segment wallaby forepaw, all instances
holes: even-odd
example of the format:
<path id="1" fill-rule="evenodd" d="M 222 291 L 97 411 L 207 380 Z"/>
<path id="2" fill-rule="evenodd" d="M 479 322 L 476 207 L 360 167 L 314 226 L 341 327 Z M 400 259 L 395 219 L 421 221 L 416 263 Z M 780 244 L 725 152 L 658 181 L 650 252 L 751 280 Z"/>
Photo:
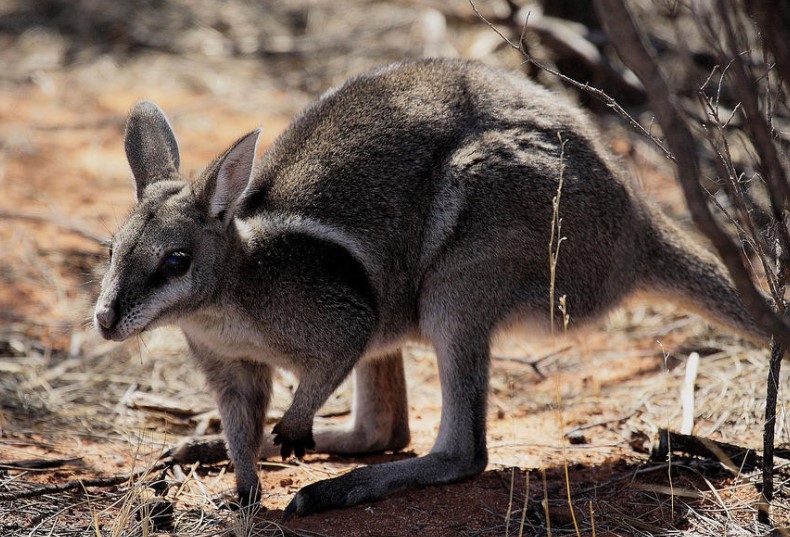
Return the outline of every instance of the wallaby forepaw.
<path id="1" fill-rule="evenodd" d="M 273 441 L 275 445 L 281 445 L 280 453 L 283 460 L 288 459 L 292 454 L 298 458 L 303 458 L 307 449 L 312 449 L 316 446 L 313 438 L 312 431 L 308 431 L 306 434 L 296 435 L 290 435 L 283 430 L 282 421 L 273 428 L 274 437 Z"/>

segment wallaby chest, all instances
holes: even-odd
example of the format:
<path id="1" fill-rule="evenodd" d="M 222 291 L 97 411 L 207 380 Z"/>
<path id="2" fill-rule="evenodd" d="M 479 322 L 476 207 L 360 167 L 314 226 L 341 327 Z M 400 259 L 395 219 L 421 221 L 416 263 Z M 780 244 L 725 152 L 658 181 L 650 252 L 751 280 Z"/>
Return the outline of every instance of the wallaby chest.
<path id="1" fill-rule="evenodd" d="M 213 355 L 231 362 L 240 360 L 251 361 L 261 361 L 273 366 L 282 367 L 290 370 L 299 369 L 298 357 L 289 356 L 277 343 L 271 340 L 270 333 L 253 318 L 242 312 L 235 311 L 229 308 L 221 309 L 205 309 L 181 320 L 179 325 L 191 346 L 207 350 Z"/>

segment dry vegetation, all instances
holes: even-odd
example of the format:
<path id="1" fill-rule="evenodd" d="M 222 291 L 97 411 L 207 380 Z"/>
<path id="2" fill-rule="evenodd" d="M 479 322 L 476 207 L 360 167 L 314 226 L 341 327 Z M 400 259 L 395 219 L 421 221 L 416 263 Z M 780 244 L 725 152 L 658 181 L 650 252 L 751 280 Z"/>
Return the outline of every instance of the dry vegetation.
<path id="1" fill-rule="evenodd" d="M 485 474 L 461 484 L 408 491 L 378 503 L 282 522 L 282 510 L 299 486 L 359 465 L 425 453 L 433 441 L 439 418 L 438 382 L 431 349 L 409 347 L 407 365 L 413 439 L 408 452 L 355 459 L 309 455 L 303 463 L 261 462 L 267 512 L 236 513 L 228 509 L 234 475 L 225 461 L 180 465 L 159 456 L 185 437 L 220 432 L 213 404 L 176 331 L 161 330 L 124 344 L 105 343 L 87 325 L 97 269 L 105 260 L 103 240 L 112 233 L 131 205 L 133 194 L 121 146 L 123 123 L 130 104 L 144 95 L 167 109 L 181 138 L 185 170 L 195 170 L 242 132 L 263 124 L 267 145 L 309 99 L 350 75 L 384 62 L 427 55 L 458 55 L 518 69 L 523 60 L 480 20 L 465 1 L 369 2 L 360 0 L 279 2 L 196 1 L 10 0 L 0 3 L 0 291 L 0 535 L 152 535 L 547 535 L 698 535 L 768 535 L 772 529 L 757 523 L 758 470 L 674 454 L 667 460 L 651 461 L 648 452 L 661 428 L 679 429 L 682 412 L 679 397 L 690 352 L 702 354 L 695 394 L 695 435 L 753 448 L 761 446 L 767 352 L 740 341 L 677 308 L 636 298 L 594 327 L 544 340 L 519 333 L 496 342 L 489 412 L 490 466 Z M 690 222 L 667 161 L 654 145 L 584 93 L 572 96 L 595 111 L 612 147 L 643 189 L 681 222 Z M 524 39 L 533 57 L 581 80 L 603 86 L 649 129 L 652 118 L 637 87 L 615 60 L 586 65 L 556 42 L 556 20 L 534 16 Z M 708 70 L 684 59 L 685 49 L 703 53 L 706 45 L 686 17 L 672 17 L 662 3 L 632 2 L 639 13 L 650 15 L 650 33 L 662 47 L 661 61 L 674 82 L 703 83 Z M 778 526 L 790 525 L 790 498 L 781 487 L 790 477 L 788 462 L 778 458 L 773 518 Z M 519 38 L 507 2 L 478 2 L 479 10 L 512 38 Z M 325 407 L 319 420 L 343 420 L 348 414 L 348 387 L 342 388 Z M 283 376 L 278 382 L 271 423 L 287 406 L 294 380 Z M 526 72 L 561 91 L 572 92 L 550 75 L 525 65 Z M 781 391 L 777 443 L 790 439 Z M 608 55 L 603 37 L 594 31 L 588 37 Z M 713 162 L 701 146 L 703 163 Z M 561 230 L 572 241 L 573 229 Z"/>

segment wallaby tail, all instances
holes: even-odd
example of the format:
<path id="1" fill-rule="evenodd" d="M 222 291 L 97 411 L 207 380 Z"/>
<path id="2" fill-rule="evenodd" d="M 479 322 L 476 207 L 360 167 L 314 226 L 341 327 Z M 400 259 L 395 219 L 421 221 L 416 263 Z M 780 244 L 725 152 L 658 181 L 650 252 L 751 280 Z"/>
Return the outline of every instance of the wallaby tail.
<path id="1" fill-rule="evenodd" d="M 656 211 L 651 218 L 654 225 L 646 232 L 641 271 L 648 292 L 657 292 L 674 302 L 682 305 L 712 321 L 732 329 L 740 335 L 757 343 L 765 344 L 769 337 L 766 331 L 755 322 L 741 300 L 722 262 L 715 256 L 693 241 L 669 219 Z"/>

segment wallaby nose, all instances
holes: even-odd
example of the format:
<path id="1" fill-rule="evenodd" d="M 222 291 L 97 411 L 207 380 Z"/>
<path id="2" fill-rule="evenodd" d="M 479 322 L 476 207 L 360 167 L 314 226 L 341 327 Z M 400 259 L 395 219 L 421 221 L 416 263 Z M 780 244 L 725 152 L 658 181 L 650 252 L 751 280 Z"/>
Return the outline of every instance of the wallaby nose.
<path id="1" fill-rule="evenodd" d="M 103 304 L 95 313 L 96 321 L 101 328 L 108 330 L 112 328 L 117 318 L 117 305 L 116 301 L 111 301 L 113 302 Z"/>

